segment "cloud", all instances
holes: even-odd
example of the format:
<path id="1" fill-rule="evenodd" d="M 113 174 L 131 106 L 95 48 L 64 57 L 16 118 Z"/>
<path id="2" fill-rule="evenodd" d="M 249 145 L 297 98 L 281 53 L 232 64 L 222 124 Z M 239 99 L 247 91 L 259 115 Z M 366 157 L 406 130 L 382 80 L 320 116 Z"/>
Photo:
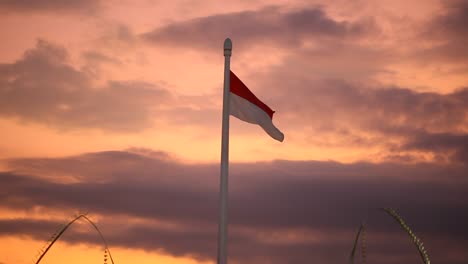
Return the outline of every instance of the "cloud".
<path id="1" fill-rule="evenodd" d="M 354 39 L 378 30 L 372 19 L 355 22 L 335 20 L 327 15 L 320 7 L 294 10 L 289 10 L 276 6 L 272 6 L 253 11 L 243 11 L 196 18 L 190 20 L 172 23 L 143 34 L 142 37 L 151 43 L 215 50 L 226 37 L 231 37 L 234 41 L 235 48 L 249 47 L 253 45 L 262 45 L 273 46 L 284 45 L 290 48 L 299 47 L 306 41 L 325 41 L 329 39 Z"/>
<path id="2" fill-rule="evenodd" d="M 464 87 L 450 93 L 420 92 L 405 87 L 382 85 L 365 78 L 359 81 L 333 75 L 323 75 L 315 70 L 317 61 L 304 53 L 303 57 L 292 55 L 281 64 L 275 66 L 264 72 L 257 72 L 245 77 L 247 83 L 253 83 L 260 98 L 266 98 L 266 103 L 273 106 L 277 112 L 275 119 L 286 125 L 291 132 L 302 131 L 303 137 L 315 146 L 336 147 L 348 147 L 364 149 L 379 146 L 387 154 L 404 154 L 409 151 L 436 153 L 435 149 L 409 147 L 419 135 L 436 135 L 442 133 L 455 134 L 463 137 L 467 132 L 468 108 L 466 104 L 468 88 Z M 448 154 L 463 145 L 450 144 L 440 148 L 438 153 L 460 162 L 460 159 Z"/>
<path id="3" fill-rule="evenodd" d="M 131 50 L 133 55 L 136 51 L 137 42 L 138 38 L 137 37 L 130 26 L 125 24 L 120 23 L 116 23 L 109 26 L 109 28 L 98 37 L 95 42 L 94 46 L 101 47 L 105 49 L 109 49 L 116 54 L 124 54 Z"/>
<path id="4" fill-rule="evenodd" d="M 443 130 L 447 131 L 452 130 L 463 130 L 465 127 L 465 121 L 468 110 L 464 103 L 464 96 L 462 96 L 468 89 L 462 91 L 449 94 L 443 94 L 428 92 L 417 92 L 406 88 L 392 87 L 373 88 L 362 89 L 356 85 L 338 84 L 332 90 L 328 90 L 328 96 L 332 97 L 336 101 L 330 102 L 331 106 L 326 107 L 327 102 L 322 102 L 322 111 L 326 109 L 338 112 L 345 112 L 355 108 L 352 114 L 363 114 L 370 110 L 366 115 L 362 115 L 363 122 L 366 122 L 375 129 L 385 129 L 392 127 L 396 130 L 400 128 L 426 129 L 432 131 Z M 319 91 L 319 97 L 325 96 L 325 91 Z M 343 109 L 338 108 L 339 105 L 343 106 Z M 383 119 L 386 122 L 378 122 Z"/>
<path id="5" fill-rule="evenodd" d="M 111 57 L 99 52 L 95 51 L 88 51 L 83 54 L 84 59 L 85 59 L 90 62 L 95 63 L 105 63 L 118 64 L 122 64 L 122 63 L 119 59 Z"/>
<path id="6" fill-rule="evenodd" d="M 152 113 L 158 108 L 172 100 L 172 95 L 165 89 L 151 84 L 137 81 L 109 81 L 106 85 L 101 87 L 94 84 L 90 75 L 71 66 L 67 61 L 68 55 L 66 50 L 43 40 L 39 40 L 35 48 L 25 52 L 23 58 L 11 64 L 0 64 L 0 116 L 42 123 L 62 129 L 87 128 L 97 128 L 110 131 L 129 132 L 141 130 L 152 125 Z M 92 57 L 96 58 L 96 54 L 91 53 Z M 98 59 L 103 60 L 102 55 Z"/>
<path id="7" fill-rule="evenodd" d="M 468 134 L 440 133 L 416 133 L 402 148 L 420 150 L 427 151 L 431 152 L 435 154 L 437 158 L 445 159 L 449 158 L 456 161 L 461 162 L 468 164 Z"/>
<path id="8" fill-rule="evenodd" d="M 42 239 L 45 237 L 50 237 L 52 234 L 62 223 L 58 221 L 50 220 L 45 221 L 29 219 L 0 219 L 0 234 L 5 235 L 18 235 L 29 236 L 38 239 Z"/>
<path id="9" fill-rule="evenodd" d="M 60 14 L 60 12 L 73 13 L 85 13 L 94 12 L 99 9 L 101 4 L 100 1 L 91 0 L 73 1 L 51 0 L 23 0 L 19 1 L 11 0 L 2 0 L 0 3 L 0 11 L 12 13 L 29 12 L 52 12 L 55 14 Z"/>
<path id="10" fill-rule="evenodd" d="M 369 224 L 369 242 L 376 254 L 391 255 L 388 249 L 393 244 L 397 252 L 405 252 L 407 237 L 397 243 L 387 241 L 381 237 L 392 238 L 396 223 L 380 221 L 382 216 L 375 208 L 384 207 L 396 207 L 418 235 L 422 236 L 429 251 L 435 260 L 445 258 L 444 248 L 457 244 L 466 244 L 467 229 L 461 223 L 468 221 L 466 166 L 456 165 L 380 163 L 376 164 L 362 162 L 349 164 L 326 161 L 276 161 L 253 163 L 231 163 L 230 200 L 231 247 L 233 259 L 246 263 L 252 263 L 261 259 L 277 263 L 320 258 L 328 264 L 346 260 L 356 229 L 363 219 Z M 215 164 L 198 165 L 181 163 L 165 153 L 142 149 L 133 149 L 128 151 L 107 151 L 53 159 L 18 159 L 7 162 L 11 172 L 1 172 L 0 201 L 3 206 L 15 210 L 27 210 L 32 207 L 68 211 L 80 208 L 100 216 L 99 226 L 111 245 L 150 250 L 158 249 L 177 256 L 190 255 L 202 259 L 213 259 L 216 246 L 218 183 L 219 166 Z M 46 238 L 43 231 L 33 231 L 34 221 L 50 230 L 57 223 L 34 219 L 13 221 L 3 219 L 0 223 L 0 232 L 4 235 L 20 234 Z M 85 241 L 96 243 L 87 233 L 73 233 L 64 240 L 74 243 Z M 64 178 L 73 174 L 75 181 L 60 181 L 61 174 Z M 439 245 L 440 238 L 446 240 L 446 245 Z M 465 257 L 463 250 L 456 254 Z"/>
<path id="11" fill-rule="evenodd" d="M 461 39 L 467 39 L 468 30 L 465 26 L 468 21 L 468 2 L 461 0 L 452 0 L 444 2 L 444 8 L 441 13 L 434 18 L 433 19 L 431 26 L 434 27 L 434 33 L 441 37 L 449 37 Z"/>
<path id="12" fill-rule="evenodd" d="M 466 65 L 468 58 L 468 30 L 466 26 L 468 22 L 468 2 L 461 0 L 452 0 L 450 1 L 444 1 L 442 10 L 426 24 L 422 34 L 424 39 L 431 41 L 433 44 L 428 48 L 423 48 L 422 51 L 416 52 L 419 57 L 435 59 L 439 61 L 442 61 Z"/>

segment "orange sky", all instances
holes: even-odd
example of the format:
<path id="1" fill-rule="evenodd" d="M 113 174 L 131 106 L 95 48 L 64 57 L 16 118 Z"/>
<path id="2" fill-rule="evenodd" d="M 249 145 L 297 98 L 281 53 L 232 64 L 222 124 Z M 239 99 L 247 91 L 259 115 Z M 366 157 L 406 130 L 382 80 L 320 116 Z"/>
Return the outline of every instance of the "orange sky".
<path id="1" fill-rule="evenodd" d="M 468 124 L 468 32 L 466 28 L 468 6 L 464 0 L 386 1 L 262 1 L 159 1 L 155 0 L 63 1 L 0 1 L 0 174 L 6 184 L 0 191 L 0 246 L 9 254 L 0 254 L 0 264 L 28 263 L 53 231 L 52 224 L 65 222 L 80 210 L 85 210 L 107 232 L 116 263 L 214 263 L 214 245 L 208 238 L 215 237 L 216 219 L 191 217 L 198 212 L 217 213 L 211 199 L 216 192 L 220 146 L 223 61 L 222 43 L 227 36 L 234 40 L 231 68 L 255 94 L 275 111 L 274 124 L 286 135 L 283 143 L 275 142 L 259 127 L 231 118 L 230 159 L 233 164 L 233 189 L 241 193 L 234 197 L 234 212 L 249 218 L 249 195 L 282 193 L 286 197 L 314 190 L 314 185 L 357 178 L 364 186 L 373 186 L 373 174 L 391 187 L 410 182 L 418 193 L 442 181 L 440 210 L 449 214 L 468 207 L 462 194 L 466 187 Z M 264 218 L 273 223 L 256 230 L 256 222 L 233 216 L 232 262 L 236 263 L 275 262 L 293 263 L 303 259 L 281 255 L 272 240 L 264 237 L 273 230 L 290 251 L 308 259 L 302 248 L 327 240 L 316 249 L 321 263 L 339 263 L 339 257 L 327 259 L 325 245 L 347 248 L 345 241 L 352 241 L 354 229 L 346 224 L 320 227 L 302 219 L 300 206 L 310 207 L 291 198 L 294 206 L 280 209 L 290 213 L 291 220 Z M 71 232 L 41 263 L 77 263 L 102 261 L 102 248 L 85 235 Z M 403 206 L 402 210 L 430 204 L 424 197 L 414 202 L 387 199 L 387 185 L 377 183 L 382 192 L 363 192 L 368 199 L 388 203 L 376 206 Z M 430 226 L 422 228 L 428 238 L 434 238 L 433 246 L 446 241 L 457 244 L 457 236 Z M 188 191 L 197 202 L 193 212 L 182 205 L 171 207 L 168 199 L 175 193 Z M 345 202 L 361 195 L 344 187 L 337 187 L 337 193 Z M 167 202 L 154 205 L 157 213 L 140 209 L 154 195 Z M 201 241 L 192 247 L 178 240 L 184 230 Z M 271 203 L 259 201 L 265 215 L 274 215 Z M 167 240 L 156 242 L 144 237 L 144 233 L 159 234 Z M 350 234 L 350 239 L 326 237 L 324 232 Z M 454 249 L 452 263 L 468 257 Z M 350 206 L 362 213 L 367 207 L 357 203 Z M 161 188 L 161 193 L 144 192 L 150 186 Z M 279 186 L 263 184 L 271 176 Z M 258 256 L 249 251 L 249 247 L 259 247 Z M 424 213 L 415 213 L 414 220 L 423 219 Z M 311 208 L 323 209 L 323 205 L 311 203 Z M 192 212 L 188 218 L 177 210 Z M 135 198 L 128 201 L 119 191 Z M 127 227 L 119 236 L 119 224 Z M 312 239 L 296 239 L 305 233 Z M 453 190 L 457 199 L 448 198 Z M 282 185 L 296 187 L 282 190 Z"/>

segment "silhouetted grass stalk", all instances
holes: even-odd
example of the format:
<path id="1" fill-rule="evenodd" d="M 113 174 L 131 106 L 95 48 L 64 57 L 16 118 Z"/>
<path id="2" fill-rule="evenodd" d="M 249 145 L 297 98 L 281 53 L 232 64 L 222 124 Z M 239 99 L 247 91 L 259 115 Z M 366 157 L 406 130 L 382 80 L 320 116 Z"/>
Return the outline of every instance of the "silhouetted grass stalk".
<path id="1" fill-rule="evenodd" d="M 361 247 L 363 262 L 364 264 L 365 252 L 365 248 L 363 245 L 363 243 L 365 243 L 365 237 L 360 235 L 363 234 L 365 232 L 365 228 L 363 224 L 361 224 L 359 229 L 356 235 L 352 250 L 350 256 L 350 263 L 353 264 L 354 264 L 355 253 L 360 236 L 361 237 Z"/>
<path id="2" fill-rule="evenodd" d="M 400 225 L 407 233 L 410 237 L 413 243 L 415 244 L 422 259 L 424 264 L 430 264 L 430 260 L 428 255 L 423 245 L 422 241 L 418 238 L 417 237 L 410 228 L 405 222 L 402 218 L 394 209 L 388 208 L 382 208 L 382 209 L 395 219 Z"/>

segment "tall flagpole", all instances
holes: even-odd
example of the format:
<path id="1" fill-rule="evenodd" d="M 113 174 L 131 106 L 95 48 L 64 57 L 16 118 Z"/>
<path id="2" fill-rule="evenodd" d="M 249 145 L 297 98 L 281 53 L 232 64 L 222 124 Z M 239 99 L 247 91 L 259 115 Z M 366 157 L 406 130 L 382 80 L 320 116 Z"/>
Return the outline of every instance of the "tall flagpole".
<path id="1" fill-rule="evenodd" d="M 232 41 L 227 37 L 224 43 L 224 54 L 225 58 L 224 79 L 223 104 L 222 127 L 221 161 L 220 191 L 219 201 L 220 201 L 219 221 L 218 240 L 218 255 L 217 264 L 227 264 L 227 248 L 228 226 L 228 176 L 229 154 L 229 120 L 230 108 L 229 110 L 230 102 L 230 60 L 232 48 Z"/>

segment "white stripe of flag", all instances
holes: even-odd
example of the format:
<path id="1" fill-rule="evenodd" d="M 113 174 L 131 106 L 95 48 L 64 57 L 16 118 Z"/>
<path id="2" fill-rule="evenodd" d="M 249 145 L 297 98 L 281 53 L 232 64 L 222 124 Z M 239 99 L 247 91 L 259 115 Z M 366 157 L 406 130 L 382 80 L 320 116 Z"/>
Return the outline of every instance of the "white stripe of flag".
<path id="1" fill-rule="evenodd" d="M 284 140 L 284 134 L 277 128 L 273 124 L 272 119 L 274 111 L 256 97 L 238 77 L 231 71 L 230 74 L 230 114 L 246 122 L 259 125 L 273 138 L 281 142 Z"/>

